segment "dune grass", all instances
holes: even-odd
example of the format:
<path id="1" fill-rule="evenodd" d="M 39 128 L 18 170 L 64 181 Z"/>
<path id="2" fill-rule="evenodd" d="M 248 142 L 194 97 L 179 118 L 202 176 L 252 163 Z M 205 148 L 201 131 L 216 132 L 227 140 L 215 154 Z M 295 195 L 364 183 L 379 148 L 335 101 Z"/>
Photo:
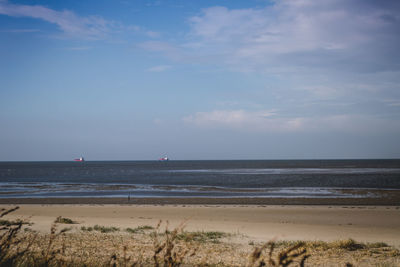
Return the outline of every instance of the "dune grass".
<path id="1" fill-rule="evenodd" d="M 392 247 L 383 242 L 367 243 L 358 242 L 350 238 L 349 239 L 339 240 L 334 241 L 330 242 L 320 241 L 279 241 L 275 242 L 275 247 L 281 247 L 294 246 L 300 244 L 305 247 L 309 249 L 318 250 L 342 250 L 351 251 L 364 250 L 373 249 L 390 248 Z"/>
<path id="2" fill-rule="evenodd" d="M 155 228 L 152 226 L 146 225 L 142 225 L 144 226 L 140 226 L 133 228 L 126 228 L 125 231 L 129 233 L 135 234 L 136 233 L 145 233 L 145 231 L 152 230 Z"/>
<path id="3" fill-rule="evenodd" d="M 85 227 L 87 226 L 83 226 L 79 229 L 82 231 L 87 232 L 97 231 L 101 233 L 111 233 L 120 231 L 120 228 L 115 227 L 111 226 L 112 227 L 96 225 L 95 226 L 91 226 Z"/>
<path id="4" fill-rule="evenodd" d="M 80 229 L 82 230 L 80 231 L 85 231 L 89 232 L 93 231 L 93 227 L 89 226 L 91 227 L 82 226 Z"/>
<path id="5" fill-rule="evenodd" d="M 111 226 L 83 226 L 79 228 L 72 225 L 61 230 L 56 229 L 60 223 L 53 223 L 49 234 L 43 234 L 33 231 L 21 231 L 22 225 L 28 222 L 16 221 L 16 224 L 7 224 L 0 226 L 0 266 L 141 266 L 222 266 L 321 266 L 325 265 L 334 266 L 357 266 L 361 263 L 370 266 L 397 266 L 400 261 L 400 254 L 398 250 L 382 242 L 376 243 L 361 243 L 351 239 L 341 240 L 332 242 L 312 241 L 272 241 L 264 243 L 239 246 L 229 242 L 231 234 L 215 231 L 184 231 L 184 222 L 172 230 L 168 230 L 168 223 L 160 223 L 155 227 L 145 225 L 132 228 L 126 228 L 123 233 L 119 228 Z M 8 210 L 1 210 L 0 219 L 19 207 Z"/>
<path id="6" fill-rule="evenodd" d="M 71 219 L 59 216 L 59 218 L 58 216 L 54 222 L 56 223 L 65 224 L 78 224 L 78 222 L 74 221 Z"/>
<path id="7" fill-rule="evenodd" d="M 95 225 L 93 228 L 93 230 L 98 231 L 102 233 L 107 233 L 120 231 L 120 229 L 116 227 L 109 227 L 105 226 Z"/>
<path id="8" fill-rule="evenodd" d="M 9 226 L 7 227 L 14 225 L 25 224 L 31 225 L 30 223 L 19 220 L 18 219 L 14 221 L 10 220 L 6 220 L 2 219 L 0 221 L 0 226 Z"/>
<path id="9" fill-rule="evenodd" d="M 183 231 L 182 233 L 178 234 L 177 239 L 179 240 L 183 240 L 186 242 L 194 241 L 199 242 L 211 242 L 218 243 L 221 238 L 227 237 L 230 235 L 228 234 L 223 232 L 217 231 L 201 231 L 191 232 Z"/>

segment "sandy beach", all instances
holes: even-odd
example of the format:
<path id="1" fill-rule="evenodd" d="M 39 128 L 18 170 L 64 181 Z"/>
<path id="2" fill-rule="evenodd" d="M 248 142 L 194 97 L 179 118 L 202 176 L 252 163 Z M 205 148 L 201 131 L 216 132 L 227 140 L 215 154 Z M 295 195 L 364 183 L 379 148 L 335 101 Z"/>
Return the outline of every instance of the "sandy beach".
<path id="1" fill-rule="evenodd" d="M 124 228 L 145 225 L 156 226 L 159 221 L 169 221 L 171 229 L 185 221 L 185 229 L 189 231 L 220 231 L 237 234 L 239 242 L 278 240 L 315 240 L 330 241 L 351 238 L 361 242 L 383 242 L 400 248 L 400 207 L 396 206 L 315 206 L 311 205 L 285 206 L 217 205 L 82 205 L 58 205 L 32 204 L 30 205 L 20 205 L 20 209 L 7 216 L 11 218 L 22 218 L 33 222 L 32 229 L 42 232 L 48 232 L 56 217 L 61 216 L 69 218 L 79 223 L 72 226 L 78 229 L 82 226 L 92 226 L 96 224 Z M 0 208 L 9 208 L 15 205 L 1 205 Z"/>

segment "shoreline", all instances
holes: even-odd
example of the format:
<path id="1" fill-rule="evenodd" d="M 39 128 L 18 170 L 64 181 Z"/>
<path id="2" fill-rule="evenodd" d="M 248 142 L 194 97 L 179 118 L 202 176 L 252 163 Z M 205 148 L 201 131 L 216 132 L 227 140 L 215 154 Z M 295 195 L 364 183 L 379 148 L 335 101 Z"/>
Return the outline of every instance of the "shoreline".
<path id="1" fill-rule="evenodd" d="M 183 205 L 181 204 L 190 205 L 275 205 L 317 205 L 322 206 L 326 205 L 341 206 L 345 205 L 368 206 L 400 206 L 400 194 L 389 194 L 385 197 L 373 198 L 366 198 L 362 197 L 358 198 L 218 198 L 206 197 L 202 198 L 196 197 L 190 198 L 170 197 L 166 198 L 164 197 L 134 198 L 136 197 L 127 198 L 90 197 L 64 198 L 0 198 L 0 204 L 16 204 L 14 205 L 23 204 L 111 204 L 134 205 Z"/>

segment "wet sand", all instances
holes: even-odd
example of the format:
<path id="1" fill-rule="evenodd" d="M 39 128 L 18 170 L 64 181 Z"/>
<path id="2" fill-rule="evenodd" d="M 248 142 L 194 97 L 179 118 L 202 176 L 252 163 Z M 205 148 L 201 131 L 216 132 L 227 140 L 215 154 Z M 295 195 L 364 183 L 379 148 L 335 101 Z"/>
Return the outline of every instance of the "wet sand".
<path id="1" fill-rule="evenodd" d="M 170 222 L 170 229 L 177 226 L 186 221 L 186 230 L 193 231 L 222 231 L 237 234 L 238 238 L 237 242 L 266 241 L 273 239 L 282 240 L 317 240 L 330 241 L 351 238 L 361 242 L 385 242 L 400 248 L 400 206 L 362 206 L 348 205 L 344 206 L 304 205 L 248 205 L 244 204 L 218 205 L 201 204 L 195 205 L 179 204 L 167 205 L 159 203 L 156 205 L 148 205 L 82 204 L 66 204 L 62 205 L 54 204 L 38 204 L 20 205 L 20 209 L 6 217 L 10 218 L 24 218 L 34 223 L 31 228 L 43 232 L 48 232 L 52 223 L 57 216 L 67 217 L 79 223 L 71 226 L 78 229 L 82 226 L 92 226 L 96 225 L 113 226 L 123 228 L 147 225 L 156 226 L 159 220 Z M 2 204 L 0 208 L 9 208 L 14 206 Z"/>
<path id="2" fill-rule="evenodd" d="M 0 198 L 0 204 L 100 204 L 149 205 L 174 205 L 178 204 L 193 205 L 342 205 L 355 205 L 364 206 L 368 205 L 385 206 L 395 206 L 400 205 L 400 191 L 387 191 L 384 196 L 380 197 L 338 198 L 173 198 L 175 197 L 167 198 L 110 198 L 40 198 Z"/>
<path id="3" fill-rule="evenodd" d="M 0 204 L 121 204 L 130 205 L 134 204 L 147 205 L 175 205 L 179 204 L 192 205 L 342 205 L 356 205 L 363 206 L 367 205 L 372 206 L 395 206 L 400 205 L 400 190 L 392 189 L 378 190 L 380 189 L 343 189 L 344 193 L 351 194 L 356 197 L 324 198 L 300 198 L 250 197 L 219 198 L 205 197 L 148 197 L 144 198 L 126 197 L 122 198 L 104 197 L 74 197 L 64 198 L 60 197 L 54 198 L 0 198 Z"/>

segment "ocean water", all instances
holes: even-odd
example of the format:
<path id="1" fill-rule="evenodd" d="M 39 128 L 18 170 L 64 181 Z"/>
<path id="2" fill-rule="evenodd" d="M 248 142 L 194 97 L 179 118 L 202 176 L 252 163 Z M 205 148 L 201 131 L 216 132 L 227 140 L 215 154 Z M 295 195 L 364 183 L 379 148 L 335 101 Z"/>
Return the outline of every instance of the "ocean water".
<path id="1" fill-rule="evenodd" d="M 233 161 L 97 161 L 75 162 L 0 162 L 0 198 L 13 198 L 84 197 L 235 197 L 262 197 L 266 198 L 277 197 L 337 198 L 344 197 L 361 197 L 357 192 L 366 190 L 373 192 L 377 190 L 400 189 L 400 160 L 242 160 Z"/>

